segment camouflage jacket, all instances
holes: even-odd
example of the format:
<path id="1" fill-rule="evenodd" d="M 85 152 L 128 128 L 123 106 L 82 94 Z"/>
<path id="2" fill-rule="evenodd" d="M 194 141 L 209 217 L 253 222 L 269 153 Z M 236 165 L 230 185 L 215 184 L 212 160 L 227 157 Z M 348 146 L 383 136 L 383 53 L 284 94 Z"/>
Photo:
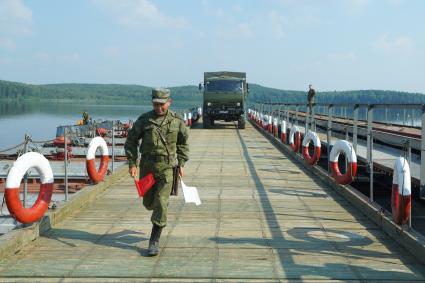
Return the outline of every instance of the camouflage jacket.
<path id="1" fill-rule="evenodd" d="M 127 139 L 124 146 L 125 151 L 130 167 L 136 166 L 138 155 L 138 149 L 141 154 L 141 163 L 154 163 L 171 166 L 159 166 L 163 168 L 168 168 L 173 165 L 171 162 L 177 160 L 178 165 L 183 167 L 185 163 L 189 158 L 189 147 L 188 143 L 189 131 L 180 116 L 174 112 L 168 110 L 167 114 L 163 116 L 158 116 L 153 109 L 152 111 L 142 114 L 136 121 L 131 129 L 129 130 Z M 161 140 L 161 137 L 156 128 L 160 129 L 164 138 L 165 138 L 170 155 L 173 160 L 167 162 L 168 156 L 167 150 L 164 144 Z M 141 145 L 138 144 L 141 139 Z"/>
<path id="2" fill-rule="evenodd" d="M 316 94 L 314 89 L 310 89 L 308 92 L 308 94 L 307 99 L 309 104 L 313 104 L 314 103 L 314 99 L 315 95 Z"/>

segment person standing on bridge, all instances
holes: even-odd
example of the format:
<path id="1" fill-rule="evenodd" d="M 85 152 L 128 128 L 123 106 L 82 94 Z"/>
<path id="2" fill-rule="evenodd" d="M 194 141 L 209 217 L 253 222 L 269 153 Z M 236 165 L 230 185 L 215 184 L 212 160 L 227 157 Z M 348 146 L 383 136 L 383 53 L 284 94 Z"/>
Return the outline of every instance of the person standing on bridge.
<path id="1" fill-rule="evenodd" d="M 308 103 L 308 108 L 309 114 L 308 112 L 309 118 L 310 119 L 308 119 L 310 123 L 308 124 L 311 124 L 313 120 L 313 110 L 314 98 L 316 93 L 314 88 L 313 88 L 311 84 L 309 84 L 309 89 L 307 97 Z"/>
<path id="2" fill-rule="evenodd" d="M 148 256 L 156 256 L 159 252 L 159 241 L 162 229 L 166 226 L 167 222 L 168 204 L 173 182 L 173 168 L 179 165 L 179 175 L 183 176 L 185 162 L 189 160 L 189 147 L 188 142 L 189 132 L 182 119 L 179 115 L 169 109 L 171 102 L 169 89 L 160 88 L 152 90 L 152 96 L 153 110 L 140 116 L 129 131 L 127 139 L 124 146 L 129 165 L 129 173 L 131 177 L 136 178 L 137 172 L 137 167 L 138 149 L 141 153 L 139 177 L 143 177 L 152 172 L 157 183 L 143 196 L 143 204 L 145 208 L 152 211 L 151 221 L 153 225 L 148 248 Z"/>

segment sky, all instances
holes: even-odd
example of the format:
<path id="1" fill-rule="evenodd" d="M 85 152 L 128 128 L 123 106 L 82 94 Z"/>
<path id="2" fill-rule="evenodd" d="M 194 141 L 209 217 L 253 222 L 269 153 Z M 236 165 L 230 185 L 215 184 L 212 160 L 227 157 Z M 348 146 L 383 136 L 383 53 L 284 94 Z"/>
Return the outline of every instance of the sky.
<path id="1" fill-rule="evenodd" d="M 137 84 L 154 87 L 167 86 L 197 85 L 203 78 L 203 71 L 246 71 L 248 82 L 275 88 L 293 90 L 307 90 L 310 83 L 319 91 L 372 89 L 393 90 L 425 93 L 424 65 L 425 61 L 425 1 L 421 0 L 184 0 L 178 1 L 160 0 L 0 0 L 0 79 L 34 84 L 67 83 Z"/>

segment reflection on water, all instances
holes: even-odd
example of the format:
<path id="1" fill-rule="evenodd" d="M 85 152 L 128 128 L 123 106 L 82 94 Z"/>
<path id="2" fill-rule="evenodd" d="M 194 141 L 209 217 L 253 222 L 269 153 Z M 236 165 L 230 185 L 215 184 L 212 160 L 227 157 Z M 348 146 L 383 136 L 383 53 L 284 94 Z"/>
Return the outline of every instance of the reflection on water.
<path id="1" fill-rule="evenodd" d="M 136 120 L 139 115 L 148 111 L 153 107 L 149 104 L 139 105 L 102 105 L 91 103 L 86 104 L 82 103 L 46 102 L 10 102 L 0 101 L 0 150 L 4 149 L 23 142 L 25 134 L 29 134 L 35 140 L 44 140 L 54 138 L 56 131 L 56 127 L 60 125 L 74 125 L 78 120 L 82 119 L 82 112 L 87 111 L 93 119 L 111 119 L 125 121 L 132 120 Z M 170 107 L 176 111 L 193 107 L 196 105 L 190 105 L 186 106 L 180 104 L 179 107 Z"/>

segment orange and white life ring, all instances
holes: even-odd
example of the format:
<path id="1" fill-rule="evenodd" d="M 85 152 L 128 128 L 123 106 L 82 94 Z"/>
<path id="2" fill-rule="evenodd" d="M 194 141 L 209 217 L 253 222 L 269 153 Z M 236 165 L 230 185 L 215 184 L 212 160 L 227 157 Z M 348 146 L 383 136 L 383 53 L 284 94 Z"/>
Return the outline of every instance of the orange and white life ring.
<path id="1" fill-rule="evenodd" d="M 268 120 L 267 127 L 267 131 L 270 133 L 272 133 L 272 119 L 274 118 L 270 115 L 267 116 Z"/>
<path id="2" fill-rule="evenodd" d="M 90 141 L 87 152 L 86 157 L 86 166 L 88 174 L 91 180 L 95 183 L 102 181 L 108 168 L 109 154 L 107 145 L 104 139 L 100 137 L 95 137 Z M 95 154 L 98 147 L 100 147 L 102 155 L 99 170 L 96 169 L 95 158 Z"/>
<path id="3" fill-rule="evenodd" d="M 188 114 L 188 126 L 191 127 L 192 123 L 192 114 L 190 111 Z"/>
<path id="4" fill-rule="evenodd" d="M 320 140 L 318 136 L 315 132 L 311 131 L 308 131 L 306 135 L 304 137 L 302 144 L 302 152 L 307 164 L 311 165 L 315 165 L 319 161 L 321 153 L 321 144 Z M 309 151 L 309 145 L 311 141 L 313 142 L 314 146 L 314 152 L 313 156 L 310 156 Z"/>
<path id="5" fill-rule="evenodd" d="M 286 143 L 286 122 L 287 121 L 283 120 L 281 122 L 281 141 L 282 143 Z"/>
<path id="6" fill-rule="evenodd" d="M 273 121 L 273 135 L 274 137 L 278 137 L 278 118 L 274 118 Z"/>
<path id="7" fill-rule="evenodd" d="M 292 126 L 289 136 L 289 144 L 293 150 L 294 152 L 298 152 L 299 148 L 300 148 L 301 138 L 300 131 L 298 127 L 296 126 Z"/>
<path id="8" fill-rule="evenodd" d="M 5 194 L 6 204 L 11 215 L 18 221 L 25 224 L 32 223 L 41 219 L 48 208 L 52 196 L 54 179 L 52 170 L 48 160 L 42 155 L 36 152 L 28 152 L 19 157 L 14 163 L 8 174 L 6 181 Z M 40 191 L 37 200 L 31 208 L 24 208 L 20 200 L 19 188 L 20 188 L 21 181 L 24 175 L 30 168 L 35 168 L 40 175 Z"/>
<path id="9" fill-rule="evenodd" d="M 407 223 L 410 217 L 411 199 L 411 178 L 409 165 L 406 159 L 402 157 L 398 157 L 395 162 L 393 173 L 392 193 L 391 202 L 392 212 L 393 218 L 395 223 L 400 225 Z"/>
<path id="10" fill-rule="evenodd" d="M 188 126 L 187 113 L 184 113 L 183 118 L 184 123 L 187 127 Z"/>
<path id="11" fill-rule="evenodd" d="M 332 173 L 332 176 L 338 184 L 345 185 L 351 183 L 356 175 L 357 171 L 357 161 L 356 154 L 351 144 L 344 140 L 337 140 L 332 149 L 330 153 L 330 165 Z M 338 162 L 338 158 L 340 153 L 344 153 L 348 161 L 347 171 L 343 174 L 341 174 L 339 169 Z"/>

